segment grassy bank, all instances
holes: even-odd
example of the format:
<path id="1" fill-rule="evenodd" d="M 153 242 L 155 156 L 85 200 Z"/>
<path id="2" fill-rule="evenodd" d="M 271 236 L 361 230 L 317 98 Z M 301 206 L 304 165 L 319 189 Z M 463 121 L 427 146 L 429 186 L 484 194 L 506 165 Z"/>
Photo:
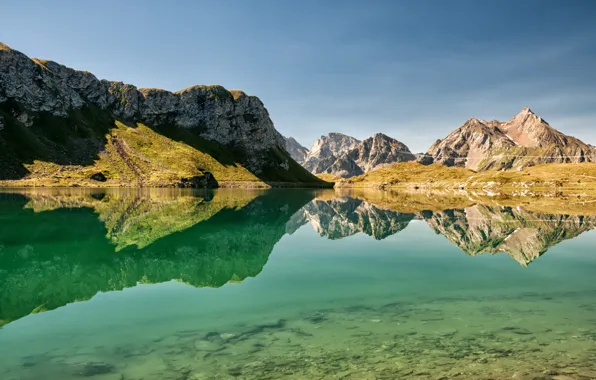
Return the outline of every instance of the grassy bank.
<path id="1" fill-rule="evenodd" d="M 566 164 L 547 164 L 526 168 L 521 171 L 496 171 L 476 172 L 463 168 L 434 165 L 425 166 L 420 164 L 409 162 L 395 165 L 370 172 L 360 176 L 336 182 L 336 188 L 363 188 L 392 189 L 413 192 L 425 192 L 430 190 L 437 192 L 475 194 L 481 196 L 514 196 L 557 195 L 580 196 L 596 191 L 596 163 Z"/>

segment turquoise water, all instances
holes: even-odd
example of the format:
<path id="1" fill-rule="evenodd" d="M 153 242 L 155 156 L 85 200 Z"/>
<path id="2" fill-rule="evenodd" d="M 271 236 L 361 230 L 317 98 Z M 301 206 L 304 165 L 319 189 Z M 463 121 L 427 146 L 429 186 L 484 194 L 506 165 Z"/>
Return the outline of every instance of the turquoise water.
<path id="1" fill-rule="evenodd" d="M 177 379 L 559 379 L 596 379 L 596 216 L 537 213 L 518 208 L 476 205 L 441 211 L 402 211 L 396 204 L 389 208 L 348 195 L 295 190 L 190 192 L 173 190 L 130 191 L 73 189 L 54 191 L 15 191 L 0 198 L 0 379 Z"/>

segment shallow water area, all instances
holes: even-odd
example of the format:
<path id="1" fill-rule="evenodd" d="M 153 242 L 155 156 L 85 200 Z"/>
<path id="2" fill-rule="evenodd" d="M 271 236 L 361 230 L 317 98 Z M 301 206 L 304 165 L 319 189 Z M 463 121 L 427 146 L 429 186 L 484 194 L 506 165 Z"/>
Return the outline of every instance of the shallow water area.
<path id="1" fill-rule="evenodd" d="M 207 379 L 596 379 L 596 255 L 596 216 L 535 212 L 519 207 L 473 204 L 445 210 L 420 205 L 419 210 L 374 202 L 349 194 L 295 190 L 194 192 L 178 190 L 149 190 L 141 191 L 67 189 L 61 190 L 16 190 L 0 195 L 0 375 L 0 379 L 94 379 L 98 380 Z"/>

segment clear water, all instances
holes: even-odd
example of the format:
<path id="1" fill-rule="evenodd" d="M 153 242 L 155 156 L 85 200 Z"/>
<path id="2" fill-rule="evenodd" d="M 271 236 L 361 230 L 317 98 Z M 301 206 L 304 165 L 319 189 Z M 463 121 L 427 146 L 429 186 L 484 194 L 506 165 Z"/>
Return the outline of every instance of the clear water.
<path id="1" fill-rule="evenodd" d="M 388 208 L 347 195 L 296 190 L 191 192 L 171 190 L 131 191 L 70 189 L 49 191 L 22 190 L 0 195 L 0 373 L 0 380 L 63 380 L 89 378 L 94 380 L 310 379 L 596 379 L 596 216 L 535 213 L 519 208 L 477 206 L 441 211 L 402 212 L 398 204 Z"/>

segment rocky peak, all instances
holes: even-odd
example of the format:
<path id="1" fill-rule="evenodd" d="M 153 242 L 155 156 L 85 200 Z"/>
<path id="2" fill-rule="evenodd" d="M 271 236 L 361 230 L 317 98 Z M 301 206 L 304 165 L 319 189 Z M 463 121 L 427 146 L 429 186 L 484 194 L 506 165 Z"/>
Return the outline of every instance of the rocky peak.
<path id="1" fill-rule="evenodd" d="M 479 169 L 479 166 L 488 153 L 494 149 L 500 149 L 514 147 L 515 143 L 501 133 L 497 128 L 487 126 L 483 121 L 475 118 L 471 118 L 458 128 L 449 134 L 446 138 L 436 141 L 422 158 L 418 161 L 424 164 L 437 163 L 449 166 L 460 166 L 475 170 Z"/>
<path id="2" fill-rule="evenodd" d="M 288 152 L 294 160 L 301 164 L 303 163 L 309 151 L 297 141 L 292 137 L 284 137 L 285 141 L 285 147 Z"/>
<path id="3" fill-rule="evenodd" d="M 349 156 L 356 162 L 363 172 L 365 172 L 401 162 L 414 161 L 415 157 L 406 145 L 401 142 L 382 133 L 376 133 L 375 135 L 363 141 L 350 152 Z"/>
<path id="4" fill-rule="evenodd" d="M 505 123 L 494 120 L 489 122 L 472 118 L 448 135 L 445 139 L 436 141 L 429 149 L 425 155 L 417 160 L 423 164 L 438 163 L 450 166 L 462 166 L 473 170 L 502 169 L 518 168 L 539 163 L 562 162 L 579 162 L 590 161 L 595 159 L 589 147 L 578 139 L 564 134 L 551 127 L 545 120 L 538 116 L 528 107 L 524 107 L 515 117 Z"/>
<path id="5" fill-rule="evenodd" d="M 308 170 L 316 174 L 325 172 L 335 161 L 338 157 L 354 148 L 360 141 L 353 137 L 342 134 L 341 133 L 333 132 L 315 141 L 304 160 L 303 166 Z"/>
<path id="6" fill-rule="evenodd" d="M 545 120 L 538 116 L 528 107 L 524 107 L 521 112 L 517 114 L 514 118 L 509 121 L 499 124 L 498 128 L 518 145 L 525 147 L 533 147 L 542 146 L 553 142 L 553 140 L 560 140 L 557 135 L 558 131 L 554 130 Z"/>
<path id="7" fill-rule="evenodd" d="M 335 132 L 331 132 L 326 136 L 321 136 L 321 138 L 315 141 L 315 142 L 310 150 L 311 154 L 327 155 L 331 154 L 336 155 L 346 152 L 350 150 L 360 142 L 360 140 L 350 136 Z"/>
<path id="8" fill-rule="evenodd" d="M 332 133 L 316 141 L 307 158 L 305 165 L 307 169 L 316 174 L 323 173 L 329 173 L 345 178 L 360 175 L 370 170 L 400 162 L 416 160 L 406 145 L 382 133 L 377 133 L 362 141 L 337 133 Z"/>

